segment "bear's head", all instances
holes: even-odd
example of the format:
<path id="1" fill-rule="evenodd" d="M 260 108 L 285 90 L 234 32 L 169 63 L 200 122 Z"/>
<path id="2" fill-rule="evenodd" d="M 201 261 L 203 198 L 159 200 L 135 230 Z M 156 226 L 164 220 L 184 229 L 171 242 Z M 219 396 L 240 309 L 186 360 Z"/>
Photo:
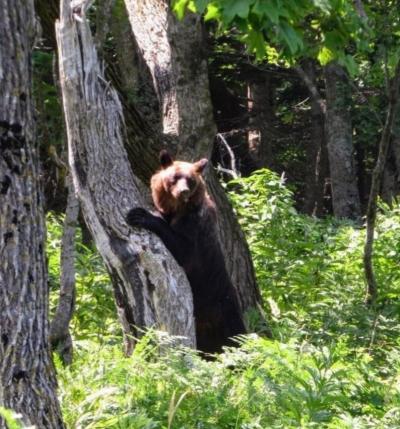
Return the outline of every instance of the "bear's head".
<path id="1" fill-rule="evenodd" d="M 164 214 L 168 214 L 175 213 L 189 206 L 194 206 L 202 203 L 206 195 L 205 185 L 202 177 L 202 173 L 207 165 L 208 160 L 205 158 L 193 163 L 173 160 L 169 153 L 164 150 L 160 152 L 160 159 L 161 169 L 151 177 L 151 186 L 153 201 L 157 210 Z"/>

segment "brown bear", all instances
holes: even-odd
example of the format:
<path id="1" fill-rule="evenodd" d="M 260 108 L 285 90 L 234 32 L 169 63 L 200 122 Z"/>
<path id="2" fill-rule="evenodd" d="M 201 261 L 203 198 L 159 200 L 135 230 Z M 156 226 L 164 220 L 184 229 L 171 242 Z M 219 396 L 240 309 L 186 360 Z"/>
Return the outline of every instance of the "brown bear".
<path id="1" fill-rule="evenodd" d="M 202 175 L 208 159 L 202 159 L 194 163 L 174 161 L 167 151 L 161 151 L 160 156 L 161 169 L 152 176 L 151 181 L 152 198 L 157 211 L 153 214 L 142 208 L 135 208 L 129 211 L 127 218 L 128 224 L 135 227 L 143 227 L 158 235 L 177 261 L 184 269 L 192 289 L 198 349 L 206 353 L 220 352 L 223 345 L 233 345 L 232 336 L 245 333 L 245 329 L 235 292 L 226 269 L 216 230 L 216 208 L 208 194 Z"/>

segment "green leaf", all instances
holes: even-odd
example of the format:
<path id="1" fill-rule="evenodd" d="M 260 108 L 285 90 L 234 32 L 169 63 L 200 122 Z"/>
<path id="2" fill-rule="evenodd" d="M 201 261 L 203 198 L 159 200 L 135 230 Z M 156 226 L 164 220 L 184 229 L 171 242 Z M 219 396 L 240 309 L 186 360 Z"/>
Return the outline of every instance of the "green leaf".
<path id="1" fill-rule="evenodd" d="M 260 32 L 250 29 L 248 32 L 248 37 L 247 35 L 246 41 L 251 51 L 255 51 L 257 59 L 261 59 L 265 58 L 266 52 L 266 43 L 263 36 Z"/>
<path id="2" fill-rule="evenodd" d="M 279 18 L 280 14 L 279 12 L 279 8 L 275 6 L 275 4 L 271 2 L 266 3 L 265 1 L 261 0 L 257 0 L 252 10 L 252 12 L 258 15 L 260 15 L 260 17 L 267 16 L 270 20 L 272 23 L 277 25 L 279 22 Z"/>
<path id="3" fill-rule="evenodd" d="M 279 63 L 279 54 L 275 47 L 268 45 L 266 45 L 266 56 L 269 63 L 278 65 L 277 64 Z"/>
<path id="4" fill-rule="evenodd" d="M 327 64 L 335 58 L 334 54 L 333 53 L 330 49 L 325 46 L 319 51 L 319 52 L 317 56 L 318 60 L 322 66 Z"/>
<path id="5" fill-rule="evenodd" d="M 204 17 L 205 22 L 206 21 L 216 19 L 220 16 L 220 12 L 219 8 L 215 5 L 213 4 L 209 4 L 207 8 L 207 11 Z"/>
<path id="6" fill-rule="evenodd" d="M 345 67 L 349 74 L 353 77 L 357 74 L 358 70 L 358 66 L 353 57 L 354 56 L 348 55 L 340 55 L 338 59 L 339 64 L 340 64 L 344 67 Z"/>
<path id="7" fill-rule="evenodd" d="M 247 0 L 230 0 L 223 3 L 224 4 L 223 15 L 227 23 L 229 23 L 237 16 L 241 18 L 247 18 L 249 13 L 250 6 L 250 2 Z"/>
<path id="8" fill-rule="evenodd" d="M 346 41 L 343 35 L 340 31 L 336 30 L 331 30 L 333 31 L 326 32 L 324 36 L 324 42 L 327 47 L 332 51 L 334 52 L 340 49 L 343 44 L 344 46 Z"/>
<path id="9" fill-rule="evenodd" d="M 185 14 L 185 13 L 189 0 L 175 0 L 173 3 L 173 10 L 176 14 L 179 20 L 182 20 Z"/>
<path id="10" fill-rule="evenodd" d="M 330 0 L 313 0 L 314 5 L 323 11 L 323 12 L 328 13 L 331 11 L 331 5 L 329 1 Z"/>
<path id="11" fill-rule="evenodd" d="M 280 33 L 283 37 L 284 40 L 289 48 L 291 54 L 295 54 L 296 53 L 302 49 L 303 45 L 302 39 L 301 39 L 293 28 L 288 23 L 284 22 L 282 22 L 280 26 Z"/>
<path id="12" fill-rule="evenodd" d="M 194 1 L 196 8 L 197 12 L 201 14 L 204 13 L 205 10 L 209 2 L 208 0 L 194 0 Z"/>

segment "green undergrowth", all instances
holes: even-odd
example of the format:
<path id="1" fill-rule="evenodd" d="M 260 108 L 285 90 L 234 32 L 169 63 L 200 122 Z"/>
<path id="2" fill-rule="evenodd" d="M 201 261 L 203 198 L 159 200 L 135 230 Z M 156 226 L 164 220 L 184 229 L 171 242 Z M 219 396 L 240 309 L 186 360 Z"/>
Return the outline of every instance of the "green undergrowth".
<path id="1" fill-rule="evenodd" d="M 266 312 L 273 335 L 273 340 L 262 337 L 263 325 L 256 314 L 247 314 L 254 333 L 239 339 L 240 347 L 228 350 L 213 361 L 205 361 L 190 350 L 171 348 L 167 334 L 150 332 L 140 340 L 131 357 L 123 357 L 121 332 L 116 317 L 109 280 L 99 257 L 93 250 L 82 245 L 79 235 L 77 242 L 77 305 L 72 328 L 75 348 L 73 365 L 64 369 L 57 359 L 59 393 L 65 420 L 69 428 L 130 428 L 134 429 L 211 428 L 253 429 L 276 428 L 400 428 L 400 270 L 400 208 L 381 205 L 376 235 L 374 263 L 379 287 L 379 300 L 374 308 L 367 308 L 364 303 L 365 287 L 362 268 L 362 252 L 365 229 L 329 218 L 321 220 L 301 215 L 294 209 L 292 195 L 280 178 L 265 169 L 248 178 L 236 180 L 228 185 L 232 201 L 250 245 Z M 56 303 L 59 266 L 60 219 L 51 216 L 48 223 L 49 237 L 48 248 L 52 307 Z"/>
<path id="2" fill-rule="evenodd" d="M 75 340 L 94 340 L 100 344 L 109 343 L 114 340 L 119 343 L 122 334 L 117 318 L 110 280 L 100 256 L 92 247 L 83 244 L 79 227 L 76 234 L 75 259 L 76 299 L 74 316 L 71 325 L 71 332 Z M 63 221 L 62 217 L 50 213 L 47 218 L 47 251 L 50 291 L 50 315 L 54 313 L 58 300 L 60 272 L 60 256 Z"/>
<path id="3" fill-rule="evenodd" d="M 118 346 L 101 347 L 92 343 L 78 344 L 75 363 L 68 369 L 59 369 L 60 395 L 64 410 L 64 417 L 71 428 L 227 428 L 311 428 L 396 427 L 393 417 L 397 417 L 398 381 L 394 375 L 385 382 L 378 371 L 370 367 L 368 355 L 360 353 L 352 359 L 348 359 L 348 350 L 340 342 L 336 346 L 316 348 L 309 344 L 285 343 L 273 341 L 250 335 L 237 350 L 228 350 L 214 362 L 204 361 L 191 351 L 162 347 L 163 340 L 153 333 L 142 339 L 132 357 L 124 358 Z"/>
<path id="4" fill-rule="evenodd" d="M 378 364 L 381 354 L 399 346 L 400 330 L 400 269 L 400 206 L 391 209 L 381 204 L 374 248 L 374 266 L 379 288 L 379 300 L 372 309 L 365 306 L 365 286 L 362 259 L 365 236 L 365 228 L 331 218 L 321 220 L 297 213 L 293 206 L 293 197 L 291 192 L 275 174 L 266 170 L 260 170 L 250 177 L 230 183 L 232 200 L 249 243 L 259 284 L 275 338 L 281 341 L 306 341 L 316 346 L 328 346 L 339 341 L 352 350 L 368 350 Z"/>

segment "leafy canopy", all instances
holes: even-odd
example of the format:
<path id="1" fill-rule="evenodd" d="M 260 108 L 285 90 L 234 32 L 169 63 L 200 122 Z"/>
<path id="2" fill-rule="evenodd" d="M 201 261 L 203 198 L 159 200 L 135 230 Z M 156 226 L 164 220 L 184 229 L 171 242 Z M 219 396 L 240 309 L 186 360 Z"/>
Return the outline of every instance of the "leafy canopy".
<path id="1" fill-rule="evenodd" d="M 235 28 L 240 34 L 240 38 L 247 46 L 250 52 L 255 53 L 258 59 L 266 59 L 270 60 L 278 53 L 281 60 L 290 64 L 305 56 L 317 58 L 323 65 L 335 59 L 344 66 L 352 73 L 356 73 L 356 63 L 354 57 L 358 50 L 366 50 L 370 48 L 369 41 L 371 33 L 367 26 L 367 21 L 360 17 L 354 6 L 352 1 L 345 0 L 192 0 L 175 0 L 173 4 L 177 17 L 182 18 L 187 10 L 204 14 L 205 20 L 216 20 L 222 29 Z"/>

